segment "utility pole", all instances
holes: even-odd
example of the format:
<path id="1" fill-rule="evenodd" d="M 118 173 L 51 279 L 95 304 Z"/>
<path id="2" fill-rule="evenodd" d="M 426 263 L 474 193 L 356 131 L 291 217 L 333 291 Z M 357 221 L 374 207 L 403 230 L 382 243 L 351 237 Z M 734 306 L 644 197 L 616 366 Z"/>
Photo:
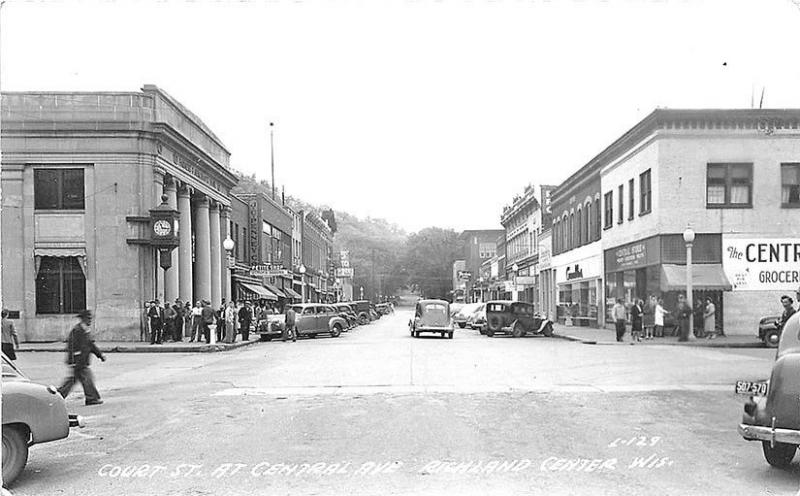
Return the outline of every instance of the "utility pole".
<path id="1" fill-rule="evenodd" d="M 270 146 L 271 168 L 271 178 L 272 198 L 275 202 L 275 177 L 274 154 L 273 129 L 274 123 L 272 122 L 269 123 L 270 129 Z"/>

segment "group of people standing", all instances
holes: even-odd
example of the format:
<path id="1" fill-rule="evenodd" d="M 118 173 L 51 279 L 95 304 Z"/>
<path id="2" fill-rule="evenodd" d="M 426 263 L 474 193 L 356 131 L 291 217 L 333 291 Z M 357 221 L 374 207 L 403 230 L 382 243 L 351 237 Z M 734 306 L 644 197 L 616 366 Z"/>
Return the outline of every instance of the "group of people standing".
<path id="1" fill-rule="evenodd" d="M 716 308 L 710 296 L 704 299 L 702 304 L 703 330 L 693 330 L 694 312 L 683 294 L 679 294 L 676 308 L 671 311 L 665 309 L 663 299 L 654 295 L 650 295 L 646 303 L 641 299 L 634 299 L 627 309 L 622 299 L 618 298 L 611 312 L 615 325 L 617 342 L 622 342 L 629 321 L 631 326 L 631 336 L 633 341 L 642 341 L 643 335 L 646 340 L 664 336 L 665 319 L 667 315 L 674 314 L 679 330 L 679 341 L 684 342 L 689 340 L 691 336 L 699 338 L 713 339 L 719 334 L 723 334 L 716 328 Z"/>
<path id="2" fill-rule="evenodd" d="M 214 325 L 216 342 L 232 343 L 236 341 L 236 336 L 241 333 L 243 341 L 248 341 L 252 327 L 267 319 L 268 315 L 280 314 L 277 303 L 262 300 L 258 302 L 242 301 L 232 301 L 226 302 L 223 298 L 221 307 L 214 309 L 208 300 L 197 301 L 193 307 L 187 302 L 183 303 L 177 298 L 173 304 L 162 305 L 158 299 L 146 303 L 145 310 L 147 331 L 151 344 L 156 345 L 166 341 L 181 342 L 188 336 L 190 342 L 211 342 L 211 329 Z"/>

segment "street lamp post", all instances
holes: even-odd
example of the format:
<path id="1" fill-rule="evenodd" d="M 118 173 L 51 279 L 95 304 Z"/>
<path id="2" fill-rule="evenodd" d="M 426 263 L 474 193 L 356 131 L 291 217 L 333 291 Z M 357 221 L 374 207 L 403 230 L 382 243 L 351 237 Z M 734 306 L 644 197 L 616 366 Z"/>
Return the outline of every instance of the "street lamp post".
<path id="1" fill-rule="evenodd" d="M 306 284 L 305 279 L 306 268 L 305 266 L 301 264 L 299 268 L 299 271 L 301 275 L 301 302 L 304 303 L 306 302 L 306 292 L 305 288 Z"/>
<path id="2" fill-rule="evenodd" d="M 235 264 L 235 259 L 233 253 L 235 246 L 235 244 L 229 233 L 223 243 L 223 249 L 227 252 L 226 262 L 227 270 L 225 274 L 226 278 L 225 282 L 226 296 L 230 302 L 235 299 L 232 293 L 232 274 Z"/>
<path id="3" fill-rule="evenodd" d="M 694 319 L 693 318 L 694 314 L 693 299 L 692 249 L 693 243 L 695 239 L 695 232 L 688 226 L 682 235 L 686 246 L 686 302 L 692 312 L 690 319 L 689 330 L 689 339 L 693 338 Z"/>
<path id="4" fill-rule="evenodd" d="M 512 300 L 514 301 L 518 301 L 517 275 L 519 268 L 517 263 L 512 264 L 513 278 L 513 293 Z"/>

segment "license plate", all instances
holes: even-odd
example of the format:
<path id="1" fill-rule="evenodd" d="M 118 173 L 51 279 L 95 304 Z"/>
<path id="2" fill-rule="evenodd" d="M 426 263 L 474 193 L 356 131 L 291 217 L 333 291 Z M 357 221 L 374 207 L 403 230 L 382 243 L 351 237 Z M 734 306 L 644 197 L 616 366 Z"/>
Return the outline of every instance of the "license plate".
<path id="1" fill-rule="evenodd" d="M 756 396 L 766 396 L 768 389 L 768 383 L 766 382 L 736 381 L 735 392 L 737 394 Z"/>

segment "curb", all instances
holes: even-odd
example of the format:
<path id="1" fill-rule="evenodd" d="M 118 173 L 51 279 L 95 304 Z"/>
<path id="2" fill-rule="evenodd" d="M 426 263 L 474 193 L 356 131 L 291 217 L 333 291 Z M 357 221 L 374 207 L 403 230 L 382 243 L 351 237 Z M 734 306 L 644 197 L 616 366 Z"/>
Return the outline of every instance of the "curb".
<path id="1" fill-rule="evenodd" d="M 196 346 L 192 347 L 180 346 L 172 346 L 141 344 L 128 345 L 104 346 L 101 342 L 98 347 L 102 353 L 209 353 L 230 351 L 252 345 L 260 341 L 256 340 L 244 341 L 231 344 L 220 344 Z M 64 352 L 66 347 L 60 344 L 57 346 L 35 348 L 24 348 L 16 351 L 17 353 L 26 352 Z"/>
<path id="2" fill-rule="evenodd" d="M 635 343 L 631 341 L 627 341 L 620 343 L 610 341 L 606 342 L 583 338 L 575 336 L 559 334 L 554 334 L 554 337 L 589 345 L 597 345 L 614 346 L 625 345 L 648 346 L 674 346 L 704 348 L 719 348 L 742 349 L 755 349 L 766 348 L 760 341 L 746 342 L 726 342 L 723 340 L 711 342 L 706 340 L 683 343 L 675 341 L 670 341 L 658 343 L 647 343 L 643 342 Z"/>

